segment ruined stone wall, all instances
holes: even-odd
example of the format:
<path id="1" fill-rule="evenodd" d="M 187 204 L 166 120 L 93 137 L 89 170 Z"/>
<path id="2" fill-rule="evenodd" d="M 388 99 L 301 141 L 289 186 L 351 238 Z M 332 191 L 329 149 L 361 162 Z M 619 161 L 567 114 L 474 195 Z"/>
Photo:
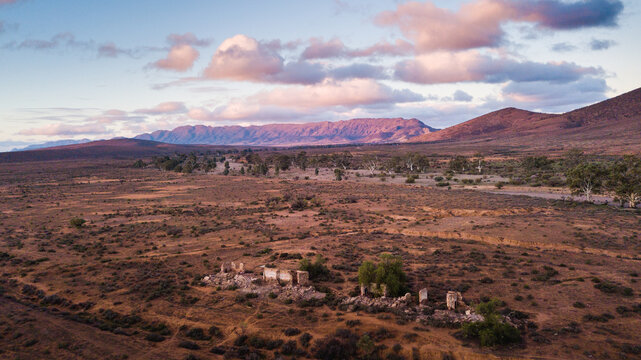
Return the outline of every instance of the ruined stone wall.
<path id="1" fill-rule="evenodd" d="M 279 272 L 278 269 L 273 268 L 269 268 L 265 267 L 263 273 L 263 279 L 266 281 L 277 281 L 278 279 Z"/>

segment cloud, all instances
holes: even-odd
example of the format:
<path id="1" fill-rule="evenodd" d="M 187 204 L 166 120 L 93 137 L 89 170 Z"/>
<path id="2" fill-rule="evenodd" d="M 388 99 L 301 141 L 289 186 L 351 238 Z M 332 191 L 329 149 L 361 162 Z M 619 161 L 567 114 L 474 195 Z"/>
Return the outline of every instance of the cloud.
<path id="1" fill-rule="evenodd" d="M 310 109 L 339 106 L 350 107 L 364 105 L 400 103 L 422 101 L 424 96 L 408 90 L 396 90 L 370 79 L 356 79 L 345 81 L 328 80 L 320 84 L 279 88 L 256 95 L 258 103 L 284 107 Z"/>
<path id="2" fill-rule="evenodd" d="M 23 1 L 21 0 L 0 0 L 0 6 L 13 4 L 16 3 Z"/>
<path id="3" fill-rule="evenodd" d="M 604 79 L 588 77 L 569 83 L 553 83 L 541 81 L 524 83 L 511 82 L 502 88 L 502 96 L 508 101 L 517 102 L 522 106 L 528 108 L 554 110 L 556 107 L 566 111 L 573 105 L 581 106 L 587 104 L 601 101 L 606 99 L 605 93 L 608 89 L 607 85 Z"/>
<path id="4" fill-rule="evenodd" d="M 460 90 L 456 90 L 452 97 L 454 101 L 467 102 L 471 102 L 473 99 L 473 97 L 464 91 Z"/>
<path id="5" fill-rule="evenodd" d="M 101 44 L 98 48 L 98 57 L 107 57 L 114 58 L 120 55 L 126 55 L 131 56 L 131 52 L 126 49 L 122 49 L 118 47 L 112 42 L 107 42 L 109 43 Z"/>
<path id="6" fill-rule="evenodd" d="M 204 72 L 204 77 L 210 79 L 275 83 L 294 84 L 312 84 L 321 82 L 327 76 L 325 68 L 322 64 L 308 62 L 303 60 L 286 62 L 277 51 L 286 47 L 295 45 L 282 44 L 278 41 L 274 42 L 260 42 L 243 34 L 224 40 L 216 51 L 209 65 Z"/>
<path id="7" fill-rule="evenodd" d="M 192 68 L 195 62 L 198 58 L 200 54 L 194 47 L 201 47 L 210 45 L 212 40 L 210 39 L 199 39 L 192 33 L 189 32 L 184 34 L 171 34 L 167 36 L 167 43 L 171 45 L 168 53 L 166 57 L 155 62 L 149 65 L 155 68 L 164 70 L 168 70 L 182 72 L 186 71 Z"/>
<path id="8" fill-rule="evenodd" d="M 263 81 L 267 78 L 277 74 L 283 70 L 283 64 L 284 60 L 271 48 L 260 43 L 254 39 L 241 34 L 225 40 L 218 48 L 213 56 L 209 65 L 205 70 L 205 76 L 212 79 L 217 79 L 255 81 Z"/>
<path id="9" fill-rule="evenodd" d="M 44 135 L 48 136 L 65 135 L 90 135 L 103 134 L 107 132 L 105 125 L 98 122 L 86 124 L 74 124 L 62 123 L 50 124 L 40 127 L 28 129 L 19 132 L 20 135 Z"/>
<path id="10" fill-rule="evenodd" d="M 309 60 L 314 59 L 341 58 L 347 58 L 366 57 L 387 55 L 388 56 L 401 56 L 411 54 L 414 48 L 412 44 L 402 39 L 398 39 L 393 43 L 386 41 L 382 41 L 368 47 L 360 49 L 351 49 L 344 45 L 342 41 L 337 38 L 334 38 L 326 42 L 318 38 L 311 38 L 309 44 L 303 51 L 301 55 L 301 59 Z"/>
<path id="11" fill-rule="evenodd" d="M 67 32 L 63 33 L 58 33 L 48 40 L 34 39 L 26 39 L 19 43 L 14 42 L 4 45 L 4 48 L 13 49 L 50 50 L 65 47 L 73 48 L 90 49 L 94 46 L 93 41 L 78 41 L 73 34 Z"/>
<path id="12" fill-rule="evenodd" d="M 590 43 L 590 48 L 595 51 L 606 50 L 615 45 L 616 45 L 616 42 L 612 40 L 605 40 L 593 39 Z"/>
<path id="13" fill-rule="evenodd" d="M 368 64 L 360 63 L 355 63 L 357 64 L 352 64 L 335 68 L 330 73 L 332 78 L 340 80 L 347 79 L 358 78 L 381 79 L 385 79 L 389 77 L 385 72 L 385 68 L 381 66 L 376 66 Z"/>
<path id="14" fill-rule="evenodd" d="M 393 43 L 386 41 L 382 41 L 375 44 L 369 47 L 362 49 L 358 49 L 348 51 L 349 56 L 354 57 L 364 57 L 385 55 L 394 56 L 401 56 L 411 54 L 414 50 L 414 45 L 402 39 L 398 39 Z"/>
<path id="15" fill-rule="evenodd" d="M 588 27 L 597 27 L 601 26 L 610 27 L 617 25 L 618 17 L 624 7 L 623 3 L 619 0 L 587 0 L 568 2 L 557 0 L 505 1 L 517 11 L 517 20 L 532 22 L 542 27 L 552 29 L 576 29 Z"/>
<path id="16" fill-rule="evenodd" d="M 398 103 L 410 103 L 424 100 L 423 96 L 406 89 L 402 90 L 396 90 L 370 79 L 356 79 L 341 81 L 326 79 L 322 83 L 311 85 L 299 85 L 283 87 L 258 93 L 245 99 L 235 99 L 226 104 L 211 111 L 204 108 L 194 108 L 189 111 L 188 116 L 195 120 L 204 121 L 243 120 L 253 121 L 270 119 L 279 121 L 317 114 L 322 111 L 337 110 L 351 110 L 362 107 L 371 107 L 392 106 Z"/>
<path id="17" fill-rule="evenodd" d="M 556 52 L 569 52 L 575 50 L 576 50 L 577 47 L 575 45 L 569 44 L 565 42 L 561 42 L 563 43 L 557 43 L 553 45 L 551 49 Z"/>
<path id="18" fill-rule="evenodd" d="M 548 81 L 561 83 L 574 81 L 586 75 L 599 75 L 603 73 L 603 69 L 591 67 L 582 67 L 569 62 L 540 63 L 528 61 L 518 61 L 506 58 L 496 58 L 482 54 L 474 50 L 469 50 L 462 52 L 439 52 L 417 56 L 416 58 L 399 62 L 395 68 L 395 77 L 400 80 L 417 83 L 429 84 L 465 82 L 486 82 L 493 83 L 504 82 L 509 80 L 517 82 Z"/>
<path id="19" fill-rule="evenodd" d="M 142 114 L 155 115 L 162 115 L 173 114 L 186 113 L 187 109 L 183 102 L 163 102 L 152 108 L 144 108 L 135 110 L 134 113 Z"/>
<path id="20" fill-rule="evenodd" d="M 301 55 L 301 59 L 315 59 L 332 58 L 345 56 L 346 52 L 345 46 L 342 41 L 337 38 L 332 39 L 326 42 L 325 42 L 318 38 L 312 38 L 309 45 L 305 48 Z"/>
<path id="21" fill-rule="evenodd" d="M 193 33 L 189 32 L 184 34 L 171 34 L 167 36 L 167 42 L 172 45 L 189 45 L 193 46 L 204 47 L 208 46 L 212 43 L 212 39 L 200 39 L 196 37 Z"/>
<path id="22" fill-rule="evenodd" d="M 159 69 L 170 70 L 181 72 L 187 71 L 192 68 L 194 63 L 199 56 L 199 52 L 193 47 L 187 44 L 179 44 L 171 47 L 171 48 L 166 58 L 157 61 L 153 63 L 153 66 Z"/>
<path id="23" fill-rule="evenodd" d="M 384 11 L 376 16 L 375 23 L 381 26 L 399 27 L 403 35 L 414 42 L 418 52 L 429 52 L 439 50 L 461 50 L 485 47 L 497 47 L 503 43 L 505 35 L 502 26 L 508 22 L 522 22 L 534 24 L 538 28 L 562 30 L 602 26 L 616 26 L 619 15 L 623 9 L 621 0 L 591 0 L 575 1 L 570 3 L 558 0 L 476 0 L 464 4 L 456 11 L 440 8 L 432 2 L 410 2 L 399 4 L 395 11 Z"/>

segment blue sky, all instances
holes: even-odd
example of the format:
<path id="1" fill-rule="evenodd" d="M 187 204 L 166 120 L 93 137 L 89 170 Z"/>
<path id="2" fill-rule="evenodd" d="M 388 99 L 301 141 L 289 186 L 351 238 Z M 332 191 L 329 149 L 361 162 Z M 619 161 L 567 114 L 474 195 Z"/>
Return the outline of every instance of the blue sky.
<path id="1" fill-rule="evenodd" d="M 64 139 L 99 139 L 124 136 L 194 124 L 219 125 L 322 121 L 364 117 L 415 117 L 434 127 L 446 127 L 499 108 L 513 106 L 536 111 L 563 112 L 632 90 L 641 85 L 640 57 L 641 3 L 629 0 L 489 0 L 408 2 L 398 1 L 157 1 L 0 0 L 0 151 L 25 144 Z"/>

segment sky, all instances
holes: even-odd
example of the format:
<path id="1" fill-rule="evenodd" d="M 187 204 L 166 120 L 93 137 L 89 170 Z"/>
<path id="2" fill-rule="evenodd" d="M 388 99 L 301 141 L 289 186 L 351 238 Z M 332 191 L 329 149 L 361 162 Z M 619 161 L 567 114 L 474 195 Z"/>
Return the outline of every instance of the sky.
<path id="1" fill-rule="evenodd" d="M 634 0 L 447 0 L 420 1 L 326 0 L 258 1 L 170 0 L 102 1 L 58 0 L 0 0 L 0 152 L 35 143 L 67 139 L 104 139 L 197 124 L 215 126 L 334 121 L 360 117 L 393 117 L 416 118 L 433 127 L 444 128 L 511 105 L 525 110 L 561 113 L 630 91 L 641 86 L 641 41 L 641 2 Z"/>

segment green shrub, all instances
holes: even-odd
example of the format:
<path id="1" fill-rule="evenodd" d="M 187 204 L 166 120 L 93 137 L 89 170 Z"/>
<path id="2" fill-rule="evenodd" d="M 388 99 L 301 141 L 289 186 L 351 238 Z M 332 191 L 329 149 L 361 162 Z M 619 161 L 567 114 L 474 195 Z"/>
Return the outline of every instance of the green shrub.
<path id="1" fill-rule="evenodd" d="M 81 228 L 86 222 L 87 221 L 83 219 L 78 217 L 73 217 L 70 221 L 70 225 L 77 228 Z"/>
<path id="2" fill-rule="evenodd" d="M 310 280 L 318 280 L 325 279 L 329 278 L 330 271 L 325 264 L 326 260 L 319 254 L 317 254 L 313 263 L 308 259 L 303 259 L 300 261 L 299 268 L 300 270 L 309 272 L 309 276 Z"/>
<path id="3" fill-rule="evenodd" d="M 482 303 L 477 306 L 477 311 L 485 317 L 484 321 L 468 323 L 462 326 L 462 333 L 465 338 L 478 339 L 482 347 L 490 347 L 500 345 L 504 345 L 521 342 L 522 338 L 518 329 L 502 321 L 501 317 L 497 312 L 497 308 L 503 304 L 501 300 L 493 299 L 492 300 Z"/>

